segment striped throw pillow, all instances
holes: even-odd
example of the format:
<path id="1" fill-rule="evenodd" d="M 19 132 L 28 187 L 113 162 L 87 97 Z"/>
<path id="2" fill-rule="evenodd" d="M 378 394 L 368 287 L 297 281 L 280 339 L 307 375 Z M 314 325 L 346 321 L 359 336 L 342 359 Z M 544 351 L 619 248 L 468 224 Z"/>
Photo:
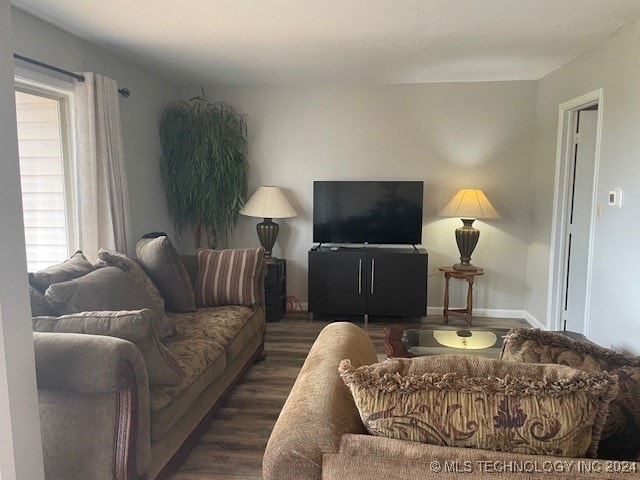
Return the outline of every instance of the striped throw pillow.
<path id="1" fill-rule="evenodd" d="M 261 295 L 259 277 L 261 273 L 264 253 L 264 249 L 259 248 L 255 249 L 239 249 L 217 250 L 204 249 L 198 251 L 198 262 L 199 270 L 195 290 L 196 307 L 206 307 L 226 305 L 241 305 L 250 306 L 258 303 Z"/>

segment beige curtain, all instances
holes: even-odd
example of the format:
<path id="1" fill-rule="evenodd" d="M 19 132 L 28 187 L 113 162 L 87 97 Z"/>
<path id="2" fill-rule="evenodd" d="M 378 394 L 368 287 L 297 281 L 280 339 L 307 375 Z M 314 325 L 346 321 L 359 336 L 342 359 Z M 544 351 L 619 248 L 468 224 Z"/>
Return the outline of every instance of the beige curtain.
<path id="1" fill-rule="evenodd" d="M 84 71 L 85 82 L 74 81 L 74 132 L 77 184 L 77 204 L 80 247 L 88 258 L 95 259 L 99 248 L 113 249 L 129 255 L 133 254 L 128 190 L 125 171 L 118 87 L 115 81 L 104 76 Z"/>

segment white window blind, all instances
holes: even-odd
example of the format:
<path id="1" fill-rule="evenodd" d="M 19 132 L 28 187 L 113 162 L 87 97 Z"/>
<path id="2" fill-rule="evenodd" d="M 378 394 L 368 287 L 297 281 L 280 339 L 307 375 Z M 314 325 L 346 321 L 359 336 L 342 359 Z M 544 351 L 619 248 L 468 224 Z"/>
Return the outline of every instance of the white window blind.
<path id="1" fill-rule="evenodd" d="M 62 118 L 64 100 L 60 98 L 50 98 L 35 93 L 16 91 L 16 102 L 19 154 L 28 271 L 37 271 L 64 260 L 69 257 L 70 243 L 73 238 L 70 234 L 69 210 L 70 200 L 66 186 L 71 184 L 65 180 L 65 151 Z"/>

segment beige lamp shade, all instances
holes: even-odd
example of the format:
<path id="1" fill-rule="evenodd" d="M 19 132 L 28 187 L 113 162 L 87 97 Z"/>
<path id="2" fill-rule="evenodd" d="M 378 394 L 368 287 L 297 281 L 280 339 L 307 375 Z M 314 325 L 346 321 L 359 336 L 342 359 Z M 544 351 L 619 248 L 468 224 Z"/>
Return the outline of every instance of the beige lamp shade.
<path id="1" fill-rule="evenodd" d="M 274 186 L 261 186 L 246 203 L 240 211 L 242 215 L 253 217 L 270 218 L 289 218 L 297 215 L 296 211 L 279 188 Z"/>
<path id="2" fill-rule="evenodd" d="M 461 189 L 445 207 L 441 211 L 439 215 L 443 216 L 454 217 L 469 219 L 498 219 L 500 216 L 484 194 L 482 190 L 478 189 Z"/>
<path id="3" fill-rule="evenodd" d="M 265 251 L 265 258 L 268 262 L 276 260 L 272 255 L 272 251 L 279 231 L 279 225 L 271 220 L 274 218 L 287 218 L 296 216 L 297 213 L 293 207 L 278 187 L 272 186 L 261 186 L 253 195 L 241 210 L 240 213 L 247 216 L 264 218 L 264 220 L 256 225 L 257 233 L 261 244 Z"/>

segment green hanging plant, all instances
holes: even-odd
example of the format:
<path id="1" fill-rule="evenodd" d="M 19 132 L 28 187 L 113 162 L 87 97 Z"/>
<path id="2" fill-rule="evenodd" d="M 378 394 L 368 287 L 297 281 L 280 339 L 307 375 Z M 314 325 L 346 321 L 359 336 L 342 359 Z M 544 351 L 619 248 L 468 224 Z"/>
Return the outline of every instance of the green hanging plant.
<path id="1" fill-rule="evenodd" d="M 225 240 L 237 221 L 240 210 L 246 200 L 249 169 L 247 158 L 248 144 L 248 133 L 245 115 L 238 114 L 226 102 L 210 102 L 203 92 L 202 96 L 192 98 L 188 101 L 174 100 L 164 109 L 159 128 L 162 151 L 161 165 L 168 206 L 179 237 L 187 227 L 193 228 L 195 248 L 200 248 L 202 235 L 206 236 L 208 248 L 215 248 L 221 242 Z"/>

